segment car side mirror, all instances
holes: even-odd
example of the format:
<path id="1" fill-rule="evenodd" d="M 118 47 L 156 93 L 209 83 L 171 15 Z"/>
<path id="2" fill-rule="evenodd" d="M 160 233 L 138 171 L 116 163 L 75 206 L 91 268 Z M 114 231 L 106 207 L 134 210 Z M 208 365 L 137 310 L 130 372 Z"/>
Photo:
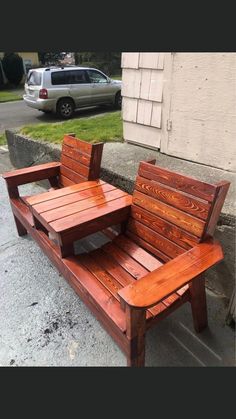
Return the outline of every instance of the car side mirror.
<path id="1" fill-rule="evenodd" d="M 107 83 L 111 83 L 111 80 L 108 76 L 107 79 Z"/>

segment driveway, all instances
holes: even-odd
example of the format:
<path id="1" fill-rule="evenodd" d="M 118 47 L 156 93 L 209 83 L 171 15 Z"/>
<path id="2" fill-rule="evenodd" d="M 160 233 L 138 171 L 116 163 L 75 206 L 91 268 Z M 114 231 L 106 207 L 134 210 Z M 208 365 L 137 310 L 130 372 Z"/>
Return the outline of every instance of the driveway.
<path id="1" fill-rule="evenodd" d="M 4 132 L 6 128 L 7 129 L 16 128 L 26 125 L 30 124 L 49 123 L 63 121 L 52 114 L 44 114 L 44 113 L 29 107 L 22 101 L 16 101 L 14 102 L 8 102 L 0 104 L 0 134 Z M 108 106 L 107 108 L 97 107 L 89 107 L 91 108 L 86 108 L 76 111 L 74 117 L 75 119 L 88 116 L 94 116 L 92 115 L 103 113 L 111 110 Z"/>

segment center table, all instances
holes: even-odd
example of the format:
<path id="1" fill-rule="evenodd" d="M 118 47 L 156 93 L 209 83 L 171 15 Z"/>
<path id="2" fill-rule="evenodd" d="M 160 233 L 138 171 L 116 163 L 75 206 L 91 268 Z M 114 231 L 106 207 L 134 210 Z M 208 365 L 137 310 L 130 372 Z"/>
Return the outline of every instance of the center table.
<path id="1" fill-rule="evenodd" d="M 35 228 L 50 234 L 59 246 L 61 257 L 65 257 L 74 253 L 73 242 L 86 236 L 116 224 L 124 223 L 127 217 L 132 201 L 132 196 L 118 188 L 101 180 L 87 181 L 82 183 L 56 190 L 49 191 L 38 195 L 32 196 L 26 199 L 28 205 L 32 211 Z"/>

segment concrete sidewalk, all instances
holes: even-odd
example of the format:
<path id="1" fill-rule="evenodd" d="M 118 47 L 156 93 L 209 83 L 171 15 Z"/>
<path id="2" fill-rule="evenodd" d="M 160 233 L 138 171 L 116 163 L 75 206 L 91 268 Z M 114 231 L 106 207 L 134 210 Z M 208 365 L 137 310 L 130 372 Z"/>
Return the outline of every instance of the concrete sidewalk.
<path id="1" fill-rule="evenodd" d="M 126 360 L 124 355 L 60 274 L 56 270 L 34 241 L 27 236 L 21 238 L 17 236 L 13 218 L 10 207 L 4 180 L 0 178 L 0 317 L 0 366 L 126 366 Z M 230 327 L 225 325 L 225 319 L 228 300 L 221 296 L 208 291 L 207 296 L 209 319 L 209 328 L 197 336 L 193 329 L 190 306 L 186 304 L 173 314 L 147 333 L 146 366 L 231 366 L 235 365 L 235 345 L 234 332 Z M 11 168 L 8 157 L 8 153 L 0 150 L 0 173 Z M 33 194 L 43 189 L 37 185 L 28 185 L 21 187 L 25 194 Z M 89 246 L 94 244 L 93 238 L 89 238 L 86 242 Z"/>

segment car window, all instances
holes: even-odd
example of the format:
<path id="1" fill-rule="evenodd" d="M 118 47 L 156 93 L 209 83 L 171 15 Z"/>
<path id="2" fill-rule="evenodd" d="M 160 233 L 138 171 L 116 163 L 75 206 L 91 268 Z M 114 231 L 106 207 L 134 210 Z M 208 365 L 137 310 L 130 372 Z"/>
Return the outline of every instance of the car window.
<path id="1" fill-rule="evenodd" d="M 70 73 L 70 83 L 73 84 L 82 84 L 87 83 L 87 80 L 85 71 L 81 70 L 71 70 Z"/>
<path id="2" fill-rule="evenodd" d="M 34 71 L 32 71 L 28 73 L 27 82 L 28 85 L 40 86 L 41 84 L 41 78 L 42 74 L 38 72 Z"/>
<path id="3" fill-rule="evenodd" d="M 60 85 L 69 84 L 70 82 L 70 71 L 56 71 L 51 74 L 51 81 L 52 85 Z"/>
<path id="4" fill-rule="evenodd" d="M 93 70 L 87 70 L 91 83 L 107 83 L 107 79 L 104 75 L 97 71 Z"/>

